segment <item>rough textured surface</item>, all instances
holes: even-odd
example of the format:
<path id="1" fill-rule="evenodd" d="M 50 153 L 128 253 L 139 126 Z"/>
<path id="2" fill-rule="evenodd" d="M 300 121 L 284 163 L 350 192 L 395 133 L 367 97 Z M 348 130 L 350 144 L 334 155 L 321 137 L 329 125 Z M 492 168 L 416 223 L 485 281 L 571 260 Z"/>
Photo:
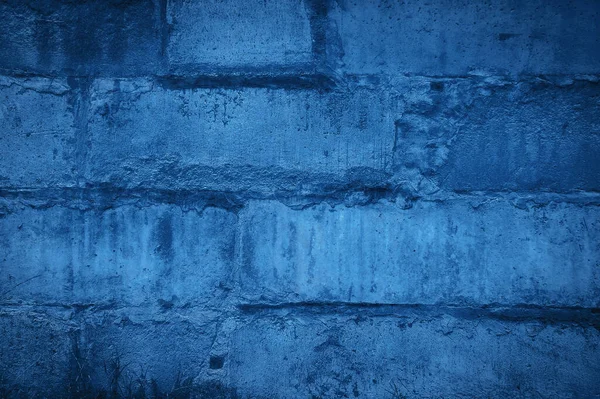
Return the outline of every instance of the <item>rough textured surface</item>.
<path id="1" fill-rule="evenodd" d="M 160 1 L 148 0 L 108 0 L 72 1 L 50 0 L 45 1 L 33 0 L 8 0 L 0 3 L 0 39 L 4 45 L 0 48 L 1 63 L 0 68 L 13 72 L 26 73 L 85 75 L 135 75 L 141 73 L 154 73 L 161 65 L 163 30 L 159 25 L 165 16 Z"/>
<path id="2" fill-rule="evenodd" d="M 280 189 L 291 190 L 302 184 L 325 184 L 354 173 L 365 177 L 383 176 L 391 171 L 394 138 L 393 121 L 389 96 L 364 90 L 351 93 L 321 93 L 310 90 L 278 90 L 262 88 L 169 90 L 151 81 L 120 81 L 98 80 L 91 89 L 87 129 L 90 142 L 86 175 L 88 181 L 95 184 L 106 183 L 121 187 L 151 186 L 169 189 L 201 189 L 234 191 L 242 189 L 266 191 Z"/>
<path id="3" fill-rule="evenodd" d="M 597 256 L 600 239 L 599 207 L 586 209 L 576 205 L 555 204 L 537 209 L 519 209 L 504 199 L 486 203 L 457 200 L 441 204 L 420 202 L 408 210 L 383 202 L 376 205 L 348 208 L 342 205 L 334 208 L 324 204 L 305 210 L 292 210 L 279 203 L 263 202 L 253 203 L 240 213 L 241 226 L 240 251 L 240 280 L 244 293 L 254 299 L 286 302 L 301 301 L 322 301 L 360 303 L 483 305 L 498 304 L 509 305 L 522 304 L 533 305 L 600 307 L 600 273 Z"/>
<path id="4" fill-rule="evenodd" d="M 163 205 L 142 208 L 125 206 L 112 210 L 93 210 L 85 212 L 55 206 L 45 210 L 26 209 L 0 219 L 3 233 L 0 254 L 3 287 L 15 286 L 3 295 L 4 299 L 43 302 L 49 302 L 138 305 L 148 303 L 170 306 L 175 302 L 191 304 L 206 302 L 217 295 L 216 290 L 227 285 L 233 268 L 235 215 L 221 209 L 210 208 L 201 213 L 195 210 L 184 211 L 179 207 Z M 213 228 L 219 226 L 218 234 Z"/>
<path id="5" fill-rule="evenodd" d="M 256 0 L 246 1 L 241 4 L 235 0 L 217 1 L 213 0 L 200 2 L 178 0 L 169 2 L 167 13 L 171 31 L 168 50 L 170 64 L 178 68 L 197 68 L 199 64 L 214 67 L 267 66 L 309 64 L 312 60 L 312 49 L 309 9 L 301 1 L 291 0 L 270 1 Z"/>
<path id="6" fill-rule="evenodd" d="M 429 75 L 461 75 L 476 71 L 489 70 L 515 75 L 526 74 L 561 74 L 598 73 L 600 67 L 597 54 L 600 50 L 600 26 L 597 22 L 600 15 L 597 3 L 585 0 L 548 2 L 541 0 L 529 1 L 525 3 L 513 0 L 487 1 L 445 0 L 423 3 L 417 0 L 399 1 L 378 0 L 372 1 L 341 0 L 332 3 L 331 18 L 338 29 L 336 37 L 330 33 L 329 41 L 338 45 L 345 72 L 362 74 L 383 74 L 411 73 Z"/>
<path id="7" fill-rule="evenodd" d="M 69 186 L 74 184 L 76 163 L 74 117 L 72 110 L 74 95 L 65 79 L 51 80 L 42 78 L 18 79 L 0 77 L 0 145 L 2 149 L 0 160 L 0 181 L 3 187 L 26 187 Z"/>
<path id="8" fill-rule="evenodd" d="M 340 398 L 600 398 L 600 160 L 600 4 L 592 1 L 403 1 L 263 0 L 249 1 L 125 0 L 0 1 L 0 369 L 0 398 Z"/>
<path id="9" fill-rule="evenodd" d="M 467 320 L 446 315 L 442 311 L 424 316 L 410 313 L 378 316 L 375 312 L 353 314 L 297 316 L 285 313 L 254 318 L 233 337 L 232 350 L 234 354 L 228 365 L 235 385 L 242 387 L 242 392 L 260 393 L 268 397 L 393 397 L 395 391 L 408 397 L 577 397 L 582 392 L 597 392 L 600 387 L 596 378 L 599 371 L 597 363 L 598 347 L 590 342 L 599 338 L 597 329 L 581 327 L 549 326 L 535 322 L 509 323 L 493 320 Z M 282 387 L 279 382 L 283 379 L 289 382 Z"/>
<path id="10" fill-rule="evenodd" d="M 596 78 L 540 78 L 524 79 L 514 82 L 489 77 L 481 79 L 410 79 L 411 85 L 402 93 L 405 101 L 402 111 L 395 121 L 397 150 L 395 154 L 397 167 L 418 171 L 443 189 L 458 191 L 539 191 L 568 192 L 573 190 L 596 191 L 600 189 L 600 164 L 595 157 L 600 151 L 600 119 L 596 115 L 600 107 L 600 86 Z"/>

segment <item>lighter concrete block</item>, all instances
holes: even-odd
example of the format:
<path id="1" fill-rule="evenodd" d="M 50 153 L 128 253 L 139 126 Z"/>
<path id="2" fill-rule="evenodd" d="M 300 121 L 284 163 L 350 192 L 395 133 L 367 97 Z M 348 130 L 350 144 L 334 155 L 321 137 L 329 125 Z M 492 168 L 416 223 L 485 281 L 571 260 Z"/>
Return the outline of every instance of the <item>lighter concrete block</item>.
<path id="1" fill-rule="evenodd" d="M 277 202 L 253 202 L 241 213 L 240 266 L 239 276 L 243 294 L 255 300 L 279 303 L 308 301 L 327 302 L 418 304 L 464 304 L 477 306 L 489 304 L 598 307 L 600 290 L 600 217 L 598 208 L 564 204 L 550 204 L 545 207 L 519 209 L 508 201 L 499 199 L 487 202 L 463 200 L 440 202 L 418 202 L 412 209 L 402 210 L 396 204 L 383 202 L 375 205 L 350 208 L 341 205 L 334 207 L 325 204 L 302 210 L 293 210 Z"/>
<path id="2" fill-rule="evenodd" d="M 187 303 L 204 303 L 211 300 L 221 285 L 227 285 L 232 268 L 234 253 L 235 215 L 224 210 L 209 208 L 201 213 L 194 210 L 185 211 L 178 207 L 165 205 L 142 207 L 128 205 L 107 210 L 79 211 L 56 206 L 43 210 L 25 209 L 0 219 L 0 260 L 1 264 L 0 287 L 4 300 L 40 303 L 56 302 L 71 303 L 97 303 L 150 304 L 167 307 Z"/>
<path id="3" fill-rule="evenodd" d="M 301 0 L 254 0 L 241 2 L 233 0 L 219 1 L 215 0 L 199 2 L 195 1 L 175 0 L 168 3 L 168 21 L 171 33 L 169 38 L 168 53 L 170 64 L 176 68 L 182 66 L 212 68 L 218 67 L 265 66 L 282 66 L 312 62 L 312 44 L 309 11 Z"/>

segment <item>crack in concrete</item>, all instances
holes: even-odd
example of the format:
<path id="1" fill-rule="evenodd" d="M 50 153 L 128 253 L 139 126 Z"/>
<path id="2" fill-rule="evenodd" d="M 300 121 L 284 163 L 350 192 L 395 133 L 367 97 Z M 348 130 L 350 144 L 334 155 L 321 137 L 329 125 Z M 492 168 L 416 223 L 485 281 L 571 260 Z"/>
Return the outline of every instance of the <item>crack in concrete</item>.
<path id="1" fill-rule="evenodd" d="M 600 330 L 600 308 L 596 307 L 535 305 L 529 304 L 511 304 L 494 303 L 478 305 L 398 303 L 346 302 L 310 301 L 271 303 L 228 301 L 232 307 L 206 303 L 178 305 L 166 310 L 155 305 L 147 304 L 133 305 L 113 302 L 101 303 L 22 303 L 8 302 L 0 303 L 0 311 L 9 313 L 20 312 L 24 309 L 28 312 L 37 310 L 52 309 L 82 313 L 101 313 L 109 311 L 125 311 L 133 309 L 163 315 L 173 314 L 180 316 L 181 312 L 193 313 L 197 311 L 209 312 L 213 311 L 219 314 L 216 320 L 224 321 L 228 319 L 249 316 L 280 316 L 291 313 L 298 315 L 322 316 L 326 315 L 355 316 L 361 319 L 386 317 L 426 319 L 434 319 L 447 316 L 466 321 L 493 320 L 510 323 L 529 322 L 538 322 L 549 325 L 572 324 L 584 327 L 591 327 Z"/>
<path id="2" fill-rule="evenodd" d="M 447 75 L 431 75 L 410 73 L 391 75 L 383 75 L 339 73 L 328 68 L 319 68 L 318 63 L 305 64 L 253 66 L 239 66 L 235 68 L 222 68 L 216 69 L 212 66 L 195 64 L 191 66 L 181 65 L 167 73 L 147 75 L 115 75 L 63 73 L 36 73 L 17 70 L 0 69 L 0 77 L 23 79 L 85 79 L 146 80 L 156 82 L 158 86 L 171 90 L 183 90 L 209 88 L 238 89 L 245 88 L 294 89 L 302 90 L 345 91 L 358 87 L 379 90 L 385 87 L 392 89 L 400 82 L 406 80 L 421 80 L 441 83 L 469 81 L 478 84 L 481 88 L 490 87 L 513 86 L 526 83 L 563 88 L 579 84 L 591 84 L 596 85 L 600 83 L 600 74 L 558 74 L 532 75 L 522 74 L 517 77 L 510 75 L 485 74 Z M 34 85 L 26 88 L 44 93 L 64 95 L 62 88 L 59 92 L 42 87 L 38 89 Z"/>
<path id="3" fill-rule="evenodd" d="M 336 187 L 328 190 L 308 192 L 281 191 L 273 193 L 253 191 L 174 190 L 141 188 L 129 189 L 109 186 L 78 188 L 73 187 L 36 189 L 16 188 L 0 188 L 0 215 L 12 213 L 22 206 L 38 209 L 47 209 L 56 206 L 80 210 L 98 210 L 102 211 L 132 205 L 142 208 L 158 205 L 173 205 L 200 212 L 210 207 L 222 209 L 236 213 L 247 205 L 250 201 L 263 200 L 276 201 L 296 210 L 308 209 L 325 203 L 331 206 L 360 207 L 384 203 L 395 204 L 404 209 L 409 209 L 419 202 L 447 203 L 452 202 L 467 202 L 475 209 L 497 201 L 504 201 L 520 209 L 541 208 L 554 203 L 562 203 L 583 206 L 600 206 L 600 193 L 596 192 L 502 192 L 477 191 L 471 192 L 459 192 L 439 191 L 430 195 L 424 195 L 405 190 L 403 187 L 370 187 L 358 188 Z"/>
<path id="4" fill-rule="evenodd" d="M 507 305 L 499 303 L 467 306 L 448 304 L 408 304 L 390 303 L 305 301 L 305 302 L 267 303 L 243 303 L 238 305 L 238 309 L 244 314 L 275 314 L 291 312 L 297 313 L 322 314 L 353 314 L 357 313 L 362 316 L 375 317 L 395 316 L 400 317 L 412 316 L 427 317 L 437 317 L 448 315 L 458 319 L 474 320 L 483 319 L 490 319 L 508 322 L 519 322 L 538 321 L 550 324 L 572 323 L 582 325 L 590 326 L 600 330 L 600 308 L 596 307 L 590 308 L 575 306 L 548 306 L 524 304 Z"/>

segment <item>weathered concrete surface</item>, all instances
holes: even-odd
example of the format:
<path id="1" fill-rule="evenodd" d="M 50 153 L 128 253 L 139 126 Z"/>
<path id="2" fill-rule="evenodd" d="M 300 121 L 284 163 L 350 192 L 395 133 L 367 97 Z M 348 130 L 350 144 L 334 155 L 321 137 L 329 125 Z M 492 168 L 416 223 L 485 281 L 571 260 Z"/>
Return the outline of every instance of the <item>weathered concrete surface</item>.
<path id="1" fill-rule="evenodd" d="M 203 309 L 176 306 L 172 308 L 107 306 L 50 307 L 46 306 L 5 305 L 0 312 L 0 329 L 3 339 L 0 343 L 0 361 L 3 367 L 0 376 L 0 396 L 5 397 L 94 397 L 103 391 L 111 395 L 115 392 L 119 395 L 139 395 L 139 388 L 143 386 L 151 396 L 153 387 L 163 393 L 171 393 L 179 377 L 182 381 L 193 378 L 204 372 L 210 373 L 211 350 L 214 346 L 215 336 L 219 330 L 218 312 Z"/>
<path id="2" fill-rule="evenodd" d="M 53 80 L 40 78 L 18 79 L 0 77 L 0 145 L 2 152 L 0 159 L 0 187 L 12 187 L 69 186 L 75 182 L 75 167 L 76 163 L 74 117 L 72 111 L 73 94 L 67 81 L 62 79 Z"/>
<path id="3" fill-rule="evenodd" d="M 319 193 L 334 188 L 368 185 L 383 188 L 409 185 L 421 196 L 440 190 L 525 191 L 538 190 L 560 192 L 576 190 L 596 191 L 600 189 L 600 164 L 595 160 L 600 148 L 600 87 L 595 79 L 565 80 L 528 79 L 518 82 L 490 77 L 467 79 L 435 79 L 413 78 L 376 82 L 352 80 L 333 92 L 309 90 L 274 90 L 262 88 L 172 90 L 151 80 L 98 80 L 92 85 L 88 130 L 90 146 L 85 178 L 92 183 L 107 183 L 121 187 L 196 188 L 227 191 L 246 190 L 267 194 L 297 190 Z"/>
<path id="4" fill-rule="evenodd" d="M 236 72 L 232 68 L 242 67 L 248 71 L 272 71 L 281 68 L 306 73 L 314 72 L 319 65 L 324 37 L 311 23 L 323 21 L 325 16 L 319 8 L 319 2 L 298 0 L 272 1 L 255 0 L 241 4 L 235 1 L 136 0 L 132 1 L 111 0 L 107 2 L 99 0 L 80 2 L 68 2 L 53 0 L 41 2 L 36 0 L 12 1 L 0 3 L 0 38 L 4 44 L 0 50 L 2 70 L 58 75 L 74 75 L 127 76 L 198 73 L 224 73 Z"/>
<path id="5" fill-rule="evenodd" d="M 543 191 L 562 192 L 600 190 L 600 163 L 595 161 L 600 149 L 600 86 L 595 78 L 527 79 L 516 81 L 495 77 L 437 79 L 416 77 L 377 80 L 354 78 L 341 82 L 333 92 L 307 88 L 291 90 L 243 87 L 219 89 L 197 87 L 181 90 L 172 79 L 84 79 L 4 78 L 4 111 L 2 125 L 7 153 L 0 162 L 3 188 L 48 187 L 103 184 L 127 189 L 145 187 L 171 190 L 250 191 L 259 197 L 289 197 L 298 192 L 322 197 L 364 187 L 392 191 L 400 189 L 422 197 L 440 191 Z M 28 118 L 31 107 L 40 111 Z"/>
<path id="6" fill-rule="evenodd" d="M 369 311 L 358 311 L 354 314 L 301 315 L 285 312 L 253 317 L 233 334 L 231 355 L 226 365 L 233 384 L 239 387 L 241 393 L 277 397 L 325 397 L 394 398 L 395 386 L 399 393 L 409 398 L 454 397 L 482 398 L 595 397 L 600 394 L 597 341 L 599 337 L 597 328 L 545 324 L 537 322 L 512 323 L 493 320 L 467 320 L 436 313 L 428 315 L 405 313 L 372 317 Z"/>
<path id="7" fill-rule="evenodd" d="M 127 397 L 235 398 L 342 397 L 579 398 L 600 397 L 598 357 L 600 292 L 600 24 L 600 3 L 579 0 L 542 2 L 439 0 L 426 2 L 302 0 L 264 1 L 108 0 L 0 1 L 0 386 L 0 397 L 82 398 Z"/>
<path id="8" fill-rule="evenodd" d="M 94 386 L 110 391 L 113 377 L 110 372 L 114 370 L 118 361 L 124 375 L 119 382 L 124 389 L 129 383 L 135 391 L 139 377 L 155 380 L 157 386 L 163 391 L 170 392 L 178 380 L 192 379 L 202 374 L 210 374 L 210 363 L 216 338 L 220 331 L 220 322 L 219 317 L 224 308 L 209 309 L 175 305 L 168 308 L 121 308 L 98 311 L 90 310 L 81 314 L 81 329 L 77 338 L 84 361 Z M 146 389 L 150 390 L 151 384 L 147 384 Z"/>
<path id="9" fill-rule="evenodd" d="M 88 131 L 91 143 L 86 179 L 94 184 L 105 183 L 121 187 L 149 187 L 177 189 L 201 189 L 231 191 L 246 190 L 269 192 L 280 190 L 297 190 L 315 183 L 326 185 L 341 180 L 346 183 L 355 179 L 382 181 L 391 170 L 394 134 L 391 96 L 367 90 L 350 93 L 322 93 L 312 90 L 279 90 L 244 88 L 236 90 L 200 89 L 188 90 L 170 90 L 147 80 L 97 80 L 92 88 Z"/>
<path id="10" fill-rule="evenodd" d="M 543 78 L 527 79 L 515 82 L 489 77 L 465 79 L 409 79 L 407 84 L 397 84 L 402 96 L 402 110 L 396 120 L 395 161 L 397 175 L 408 177 L 421 186 L 424 193 L 441 189 L 456 191 L 541 191 L 568 192 L 573 190 L 596 191 L 600 189 L 600 162 L 596 161 L 600 149 L 600 86 L 596 78 L 571 79 L 567 78 Z M 414 179 L 415 172 L 422 180 Z"/>
<path id="11" fill-rule="evenodd" d="M 234 387 L 225 397 L 391 397 L 395 389 L 408 397 L 549 397 L 593 397 L 599 394 L 597 356 L 598 316 L 582 311 L 573 312 L 518 309 L 489 311 L 472 308 L 418 307 L 351 307 L 342 305 L 302 307 L 239 306 L 237 310 L 228 306 L 217 308 L 175 306 L 160 311 L 155 307 L 75 308 L 16 306 L 3 306 L 0 316 L 4 340 L 0 344 L 3 369 L 3 391 L 14 395 L 26 393 L 25 397 L 81 397 L 92 392 L 111 392 L 115 387 L 124 392 L 144 387 L 150 395 L 154 386 L 168 392 L 176 385 L 177 376 L 215 385 L 215 380 Z M 26 381 L 24 376 L 37 376 L 34 380 Z M 115 372 L 121 373 L 115 383 Z"/>
<path id="12" fill-rule="evenodd" d="M 117 0 L 96 0 L 83 2 L 52 0 L 46 1 L 28 0 L 24 1 L 10 0 L 0 3 L 0 40 L 3 44 L 0 48 L 0 69 L 13 71 L 65 75 L 116 75 L 129 76 L 147 73 L 156 73 L 161 65 L 161 60 L 163 35 L 161 22 L 165 11 L 161 9 L 160 1 L 146 0 L 121 1 Z"/>
<path id="13" fill-rule="evenodd" d="M 82 211 L 58 206 L 43 210 L 25 208 L 0 219 L 1 300 L 24 301 L 29 303 L 138 305 L 151 303 L 167 308 L 176 304 L 195 304 L 217 299 L 230 284 L 230 275 L 233 270 L 236 215 L 220 209 L 208 208 L 203 211 L 163 205 L 140 208 L 134 205 L 126 205 L 115 209 Z"/>
<path id="14" fill-rule="evenodd" d="M 277 202 L 255 201 L 240 213 L 240 280 L 243 294 L 252 300 L 272 302 L 333 302 L 395 304 L 440 304 L 481 306 L 490 304 L 595 307 L 600 305 L 600 271 L 598 262 L 600 251 L 600 208 L 566 204 L 550 204 L 540 208 L 520 209 L 502 198 L 486 203 L 464 200 L 428 203 L 420 202 L 407 210 L 386 202 L 371 206 L 348 208 L 343 205 L 332 207 L 326 204 L 303 210 L 293 210 Z"/>
<path id="15" fill-rule="evenodd" d="M 597 3 L 584 0 L 547 2 L 541 0 L 522 2 L 511 0 L 494 1 L 444 0 L 425 3 L 418 1 L 394 1 L 380 0 L 368 1 L 341 0 L 332 3 L 329 15 L 337 29 L 328 35 L 328 42 L 337 44 L 341 67 L 346 73 L 369 74 L 390 74 L 459 75 L 481 70 L 512 74 L 574 74 L 598 73 L 600 69 L 600 27 L 597 22 L 600 14 Z"/>
<path id="16" fill-rule="evenodd" d="M 417 2 L 303 0 L 234 2 L 230 0 L 196 2 L 181 0 L 88 1 L 74 2 L 28 0 L 3 2 L 0 9 L 1 68 L 5 70 L 32 71 L 37 73 L 118 76 L 153 75 L 171 72 L 229 74 L 241 67 L 248 72 L 260 70 L 278 74 L 277 68 L 290 68 L 303 73 L 331 70 L 353 74 L 387 74 L 462 75 L 474 71 L 514 74 L 580 74 L 600 72 L 598 10 L 596 3 L 583 0 L 571 2 L 529 2 L 525 4 L 509 0 L 499 2 L 439 1 L 424 4 Z"/>
<path id="17" fill-rule="evenodd" d="M 169 63 L 176 70 L 228 67 L 248 67 L 309 65 L 313 60 L 310 18 L 313 11 L 300 0 L 252 0 L 241 3 L 234 0 L 218 1 L 214 0 L 199 2 L 177 0 L 168 2 L 167 17 L 170 31 L 168 49 Z"/>
<path id="18" fill-rule="evenodd" d="M 69 312 L 59 312 L 50 318 L 45 310 L 21 309 L 14 311 L 3 305 L 0 311 L 0 363 L 0 396 L 9 398 L 14 397 L 58 397 L 65 392 L 68 385 L 69 367 L 69 354 L 72 348 L 67 332 L 76 325 L 69 321 Z"/>

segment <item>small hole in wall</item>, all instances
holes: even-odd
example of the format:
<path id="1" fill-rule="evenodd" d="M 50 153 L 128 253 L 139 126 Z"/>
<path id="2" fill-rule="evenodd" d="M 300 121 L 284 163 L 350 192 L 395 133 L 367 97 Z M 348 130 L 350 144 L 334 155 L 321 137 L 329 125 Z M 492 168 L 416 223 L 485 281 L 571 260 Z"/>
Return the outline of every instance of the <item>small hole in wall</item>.
<path id="1" fill-rule="evenodd" d="M 209 365 L 210 369 L 220 369 L 223 367 L 225 358 L 224 356 L 211 356 L 210 358 Z"/>
<path id="2" fill-rule="evenodd" d="M 440 92 L 444 90 L 444 82 L 434 81 L 435 82 L 431 82 L 430 85 L 431 90 Z"/>

